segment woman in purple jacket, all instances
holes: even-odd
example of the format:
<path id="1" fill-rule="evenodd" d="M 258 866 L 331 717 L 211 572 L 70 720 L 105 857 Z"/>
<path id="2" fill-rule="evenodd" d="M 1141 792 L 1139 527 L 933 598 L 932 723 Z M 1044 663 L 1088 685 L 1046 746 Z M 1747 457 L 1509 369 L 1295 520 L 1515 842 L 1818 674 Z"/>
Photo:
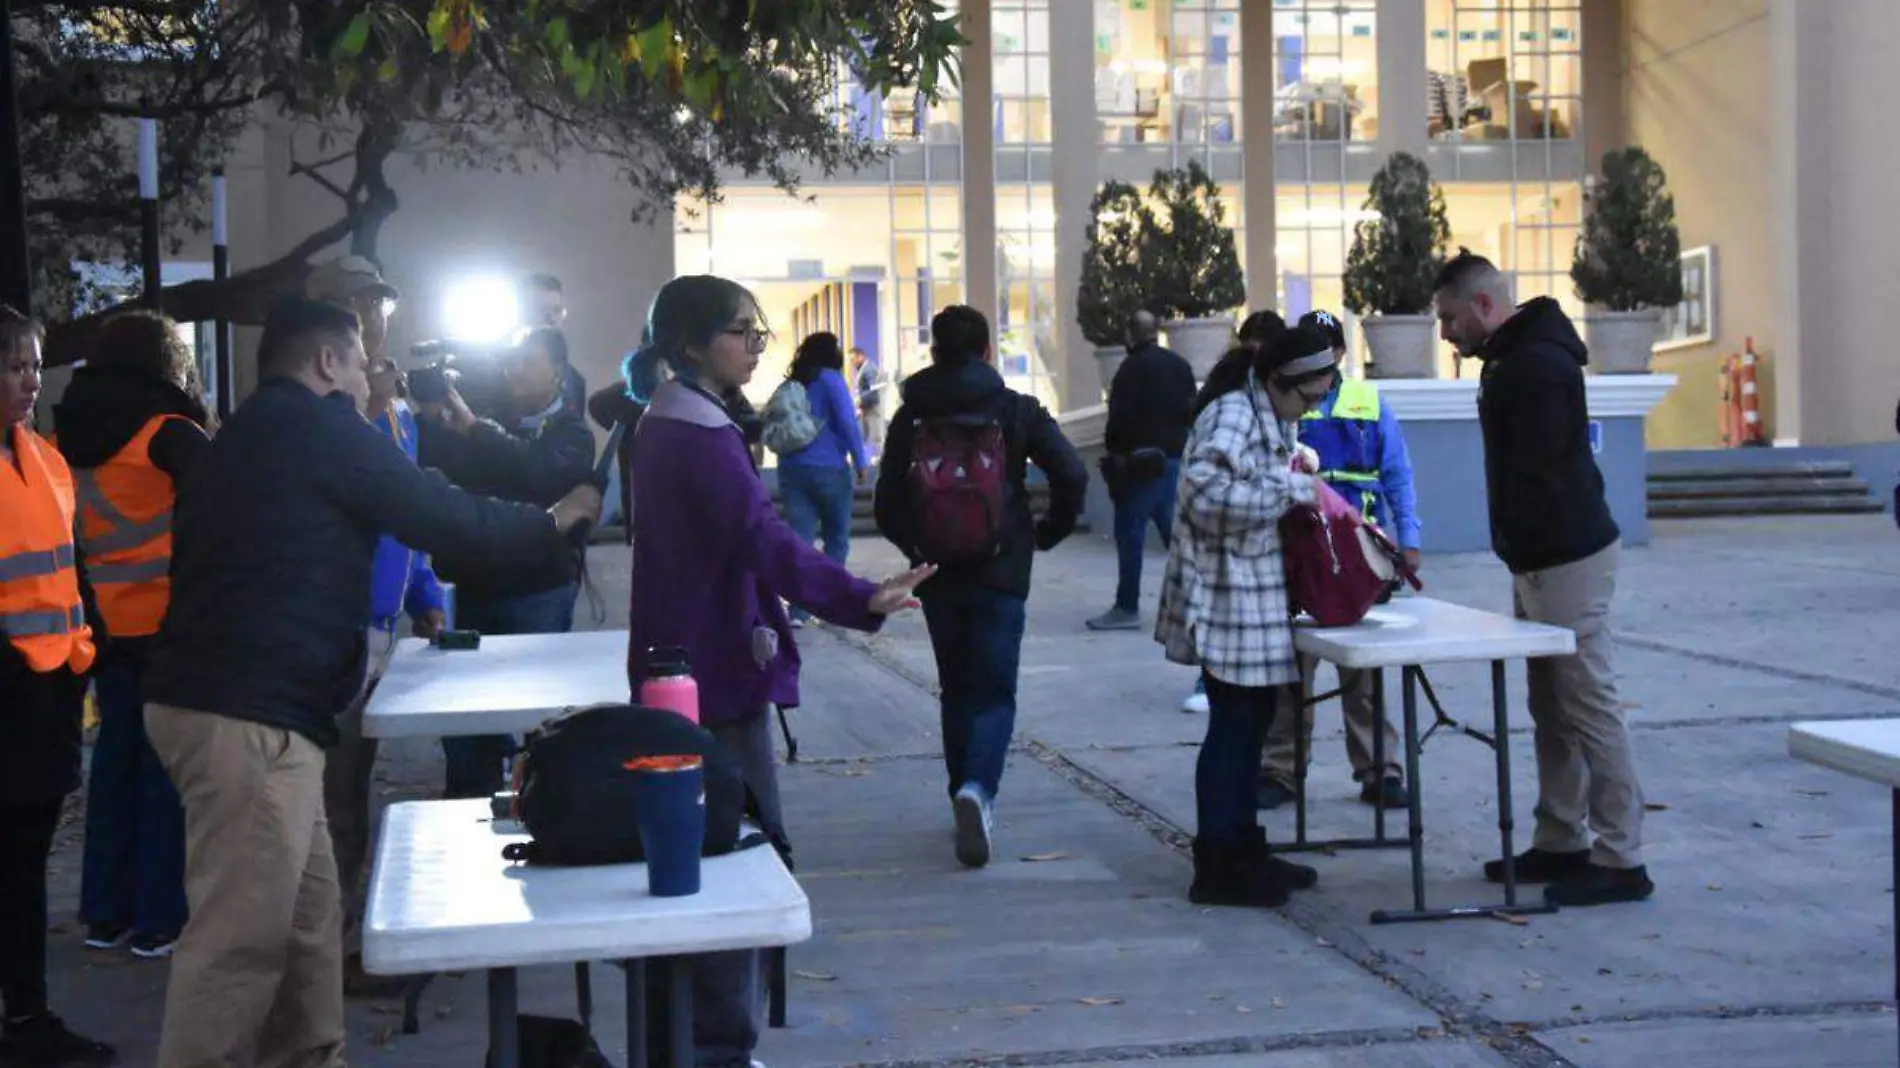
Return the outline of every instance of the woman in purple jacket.
<path id="1" fill-rule="evenodd" d="M 733 752 L 771 832 L 783 835 L 768 714 L 771 705 L 797 706 L 799 657 L 783 602 L 797 603 L 832 624 L 873 632 L 893 612 L 917 607 L 911 591 L 933 572 L 926 565 L 877 585 L 858 578 L 808 544 L 779 517 L 749 455 L 743 435 L 720 397 L 745 385 L 756 370 L 767 337 L 755 299 L 740 284 L 704 274 L 677 278 L 659 290 L 649 316 L 650 341 L 625 362 L 628 394 L 646 407 L 631 450 L 633 556 L 628 675 L 635 693 L 644 679 L 650 648 L 683 647 L 699 686 L 701 722 Z M 747 1066 L 759 1035 L 762 1002 L 755 951 L 701 956 L 693 969 L 695 1044 L 701 1066 Z"/>

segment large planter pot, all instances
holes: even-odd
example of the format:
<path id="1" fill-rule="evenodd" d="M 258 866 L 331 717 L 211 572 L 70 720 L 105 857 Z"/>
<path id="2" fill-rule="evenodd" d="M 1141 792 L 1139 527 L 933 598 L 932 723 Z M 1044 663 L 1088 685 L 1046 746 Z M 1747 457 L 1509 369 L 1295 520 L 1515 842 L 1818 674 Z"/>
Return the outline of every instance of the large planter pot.
<path id="1" fill-rule="evenodd" d="M 1164 326 L 1169 348 L 1183 357 L 1192 367 L 1197 381 L 1204 381 L 1223 355 L 1231 348 L 1234 342 L 1234 323 L 1232 317 L 1221 316 L 1169 321 Z"/>
<path id="2" fill-rule="evenodd" d="M 1589 353 L 1589 367 L 1598 374 L 1644 374 L 1649 372 L 1654 345 L 1660 333 L 1661 309 L 1641 309 L 1633 312 L 1593 312 L 1585 316 L 1585 338 Z"/>
<path id="3" fill-rule="evenodd" d="M 1095 354 L 1102 396 L 1105 400 L 1108 395 L 1115 375 L 1127 355 L 1127 347 L 1118 345 L 1095 348 Z"/>
<path id="4" fill-rule="evenodd" d="M 1436 323 L 1432 317 L 1419 315 L 1373 315 L 1360 320 L 1371 358 L 1367 377 L 1390 379 L 1428 379 L 1437 377 L 1437 364 L 1434 342 Z"/>

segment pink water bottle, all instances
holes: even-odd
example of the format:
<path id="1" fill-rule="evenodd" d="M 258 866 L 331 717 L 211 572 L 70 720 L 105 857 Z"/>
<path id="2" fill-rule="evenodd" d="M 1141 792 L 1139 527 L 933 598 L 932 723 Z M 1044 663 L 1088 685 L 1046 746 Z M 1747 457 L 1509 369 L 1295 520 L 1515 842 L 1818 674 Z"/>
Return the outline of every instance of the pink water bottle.
<path id="1" fill-rule="evenodd" d="M 686 650 L 676 647 L 657 647 L 648 651 L 648 669 L 640 690 L 640 705 L 676 712 L 694 723 L 699 723 L 699 697 L 697 684 L 691 674 Z"/>

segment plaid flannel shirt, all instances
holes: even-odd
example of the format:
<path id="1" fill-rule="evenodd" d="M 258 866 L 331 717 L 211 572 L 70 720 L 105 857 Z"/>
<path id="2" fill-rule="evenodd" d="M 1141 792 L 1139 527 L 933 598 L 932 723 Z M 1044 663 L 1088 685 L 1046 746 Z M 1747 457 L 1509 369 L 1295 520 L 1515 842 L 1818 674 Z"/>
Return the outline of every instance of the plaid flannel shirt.
<path id="1" fill-rule="evenodd" d="M 1270 687 L 1298 682 L 1278 522 L 1293 506 L 1315 503 L 1316 479 L 1290 469 L 1298 425 L 1276 421 L 1268 401 L 1250 388 L 1224 395 L 1200 413 L 1193 429 L 1181 470 L 1176 516 L 1161 594 L 1155 636 L 1171 662 L 1201 667 L 1221 682 L 1247 687 Z"/>

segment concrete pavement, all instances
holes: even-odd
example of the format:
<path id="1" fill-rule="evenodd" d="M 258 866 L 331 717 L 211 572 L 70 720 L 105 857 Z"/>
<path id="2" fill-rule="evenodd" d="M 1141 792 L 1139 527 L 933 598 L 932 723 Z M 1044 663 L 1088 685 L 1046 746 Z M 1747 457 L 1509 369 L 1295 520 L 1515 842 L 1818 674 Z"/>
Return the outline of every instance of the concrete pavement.
<path id="1" fill-rule="evenodd" d="M 1895 1063 L 1889 801 L 1885 791 L 1790 761 L 1784 731 L 1790 720 L 1900 714 L 1900 537 L 1884 516 L 1657 523 L 1653 546 L 1626 550 L 1616 608 L 1621 682 L 1649 795 L 1648 859 L 1660 890 L 1652 902 L 1527 919 L 1370 927 L 1369 909 L 1404 906 L 1410 893 L 1403 850 L 1318 856 L 1321 887 L 1280 912 L 1196 909 L 1185 900 L 1192 767 L 1203 721 L 1175 710 L 1192 674 L 1164 663 L 1147 633 L 1090 634 L 1081 622 L 1105 606 L 1114 583 L 1113 549 L 1094 538 L 1041 558 L 1024 661 L 1018 741 L 999 806 L 998 862 L 984 872 L 961 871 L 952 858 L 928 649 L 920 619 L 899 619 L 873 638 L 806 631 L 806 706 L 792 715 L 806 759 L 784 770 L 786 804 L 818 932 L 792 954 L 791 1028 L 768 1035 L 759 1056 L 772 1065 L 1108 1064 L 1140 1059 L 1183 1068 L 1476 1068 L 1480 1066 L 1869 1066 Z M 1491 751 L 1465 737 L 1438 736 L 1422 762 L 1429 888 L 1435 902 L 1494 900 L 1475 869 L 1498 849 Z M 70 1019 L 125 1047 L 128 1064 L 152 1063 L 165 966 L 80 950 L 74 922 L 55 937 L 55 994 Z M 429 989 L 421 1035 L 396 1037 L 391 1005 L 352 1001 L 352 1062 L 361 1065 L 477 1064 L 484 1048 L 480 976 L 446 977 Z M 1314 834 L 1366 833 L 1371 812 L 1353 800 L 1336 712 L 1321 709 L 1311 787 Z M 1508 583 L 1493 559 L 1478 555 L 1428 558 L 1428 594 L 1494 611 L 1508 606 Z M 378 787 L 392 798 L 425 795 L 441 778 L 432 744 L 388 745 Z M 1536 791 L 1519 669 L 1511 671 L 1520 846 Z M 1487 677 L 1475 668 L 1430 673 L 1453 715 L 1487 722 Z M 574 1014 L 567 969 L 529 970 L 523 1011 Z M 625 555 L 603 546 L 592 556 L 609 626 L 625 618 Z M 56 915 L 70 918 L 76 899 L 77 843 L 56 857 Z M 897 566 L 887 546 L 857 546 L 852 566 L 869 575 Z M 626 1063 L 617 1013 L 605 1008 L 598 1033 L 611 1058 Z M 616 979 L 597 967 L 596 1002 L 617 1005 Z M 1269 835 L 1290 838 L 1291 813 L 1272 814 Z M 1152 555 L 1146 584 L 1152 596 L 1162 558 Z"/>

